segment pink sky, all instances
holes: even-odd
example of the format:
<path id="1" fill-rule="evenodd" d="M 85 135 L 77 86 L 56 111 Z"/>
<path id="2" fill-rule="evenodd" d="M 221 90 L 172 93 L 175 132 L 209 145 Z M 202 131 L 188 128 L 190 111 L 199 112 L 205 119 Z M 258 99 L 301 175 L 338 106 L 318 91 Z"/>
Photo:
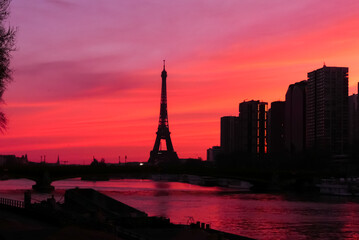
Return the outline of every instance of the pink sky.
<path id="1" fill-rule="evenodd" d="M 17 51 L 12 55 L 13 80 L 4 96 L 6 104 L 1 106 L 9 120 L 8 130 L 0 139 L 0 154 L 28 154 L 30 160 L 39 161 L 41 155 L 46 155 L 47 162 L 55 162 L 59 153 L 61 161 L 89 163 L 93 157 L 105 158 L 107 162 L 117 162 L 119 155 L 123 161 L 126 154 L 129 161 L 147 161 L 155 140 L 159 114 L 162 60 L 167 59 L 169 122 L 172 140 L 179 157 L 206 157 L 206 149 L 219 143 L 220 116 L 238 115 L 238 104 L 243 100 L 257 99 L 269 102 L 283 100 L 289 84 L 306 79 L 307 72 L 322 67 L 324 60 L 327 66 L 349 66 L 350 94 L 356 93 L 356 85 L 359 80 L 359 2 L 355 0 L 336 1 L 308 0 L 297 1 L 277 0 L 230 0 L 176 1 L 154 0 L 102 0 L 12 0 L 9 24 L 18 27 L 17 40 Z"/>

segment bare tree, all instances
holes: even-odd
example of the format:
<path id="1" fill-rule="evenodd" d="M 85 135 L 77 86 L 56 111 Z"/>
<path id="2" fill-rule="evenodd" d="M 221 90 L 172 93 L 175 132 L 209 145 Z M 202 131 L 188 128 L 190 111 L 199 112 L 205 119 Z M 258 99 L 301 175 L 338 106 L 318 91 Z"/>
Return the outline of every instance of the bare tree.
<path id="1" fill-rule="evenodd" d="M 9 15 L 9 7 L 11 0 L 0 0 L 0 103 L 3 103 L 3 94 L 5 90 L 8 83 L 12 80 L 11 75 L 12 72 L 10 68 L 10 60 L 11 56 L 10 53 L 14 50 L 16 29 L 12 27 L 6 27 L 4 22 Z M 3 132 L 6 127 L 7 120 L 4 113 L 0 110 L 0 132 Z"/>

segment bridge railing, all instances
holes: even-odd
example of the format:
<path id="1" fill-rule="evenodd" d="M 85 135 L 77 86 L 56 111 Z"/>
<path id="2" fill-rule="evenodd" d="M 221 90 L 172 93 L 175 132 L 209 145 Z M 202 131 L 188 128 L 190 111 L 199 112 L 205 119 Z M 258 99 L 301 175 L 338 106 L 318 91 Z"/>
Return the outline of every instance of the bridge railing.
<path id="1" fill-rule="evenodd" d="M 0 198 L 0 205 L 13 207 L 20 208 L 24 208 L 24 202 L 22 201 L 16 200 L 5 198 Z"/>

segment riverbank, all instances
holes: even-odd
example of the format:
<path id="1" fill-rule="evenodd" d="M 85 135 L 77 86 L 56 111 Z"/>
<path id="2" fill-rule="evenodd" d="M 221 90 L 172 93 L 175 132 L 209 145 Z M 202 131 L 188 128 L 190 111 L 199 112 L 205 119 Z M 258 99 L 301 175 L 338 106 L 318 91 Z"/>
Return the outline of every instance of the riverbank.
<path id="1" fill-rule="evenodd" d="M 150 217 L 145 213 L 113 199 L 92 189 L 70 189 L 65 192 L 65 200 L 63 204 L 58 202 L 52 197 L 40 203 L 31 204 L 31 191 L 25 191 L 24 202 L 1 198 L 0 203 L 1 210 L 5 212 L 0 220 L 4 228 L 0 227 L 2 239 L 64 239 L 68 233 L 73 232 L 67 239 L 103 239 L 148 240 L 186 239 L 189 240 L 208 240 L 212 239 L 235 240 L 250 240 L 250 238 L 211 229 L 209 224 L 202 223 L 198 222 L 185 225 L 171 223 L 169 219 L 161 217 Z M 32 232 L 31 238 L 25 237 Z M 76 235 L 82 235 L 80 238 Z"/>
<path id="2" fill-rule="evenodd" d="M 26 214 L 1 207 L 0 208 L 0 239 L 5 240 L 20 240 L 18 239 L 35 240 L 44 239 L 61 240 L 65 239 L 70 240 L 96 240 L 100 239 L 107 240 L 122 240 L 121 238 L 117 238 L 112 234 L 107 233 L 102 231 L 98 231 L 78 226 L 59 226 L 48 222 L 35 219 L 26 215 Z"/>

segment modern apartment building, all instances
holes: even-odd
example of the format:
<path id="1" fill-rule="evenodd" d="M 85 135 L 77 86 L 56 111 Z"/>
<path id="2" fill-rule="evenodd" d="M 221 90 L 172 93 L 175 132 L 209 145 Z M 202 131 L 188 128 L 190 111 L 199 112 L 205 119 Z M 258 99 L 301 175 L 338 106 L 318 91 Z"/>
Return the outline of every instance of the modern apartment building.
<path id="1" fill-rule="evenodd" d="M 348 138 L 348 67 L 328 67 L 324 65 L 323 67 L 308 73 L 308 79 L 306 97 L 306 146 L 307 150 L 322 154 L 343 154 L 347 152 Z"/>

